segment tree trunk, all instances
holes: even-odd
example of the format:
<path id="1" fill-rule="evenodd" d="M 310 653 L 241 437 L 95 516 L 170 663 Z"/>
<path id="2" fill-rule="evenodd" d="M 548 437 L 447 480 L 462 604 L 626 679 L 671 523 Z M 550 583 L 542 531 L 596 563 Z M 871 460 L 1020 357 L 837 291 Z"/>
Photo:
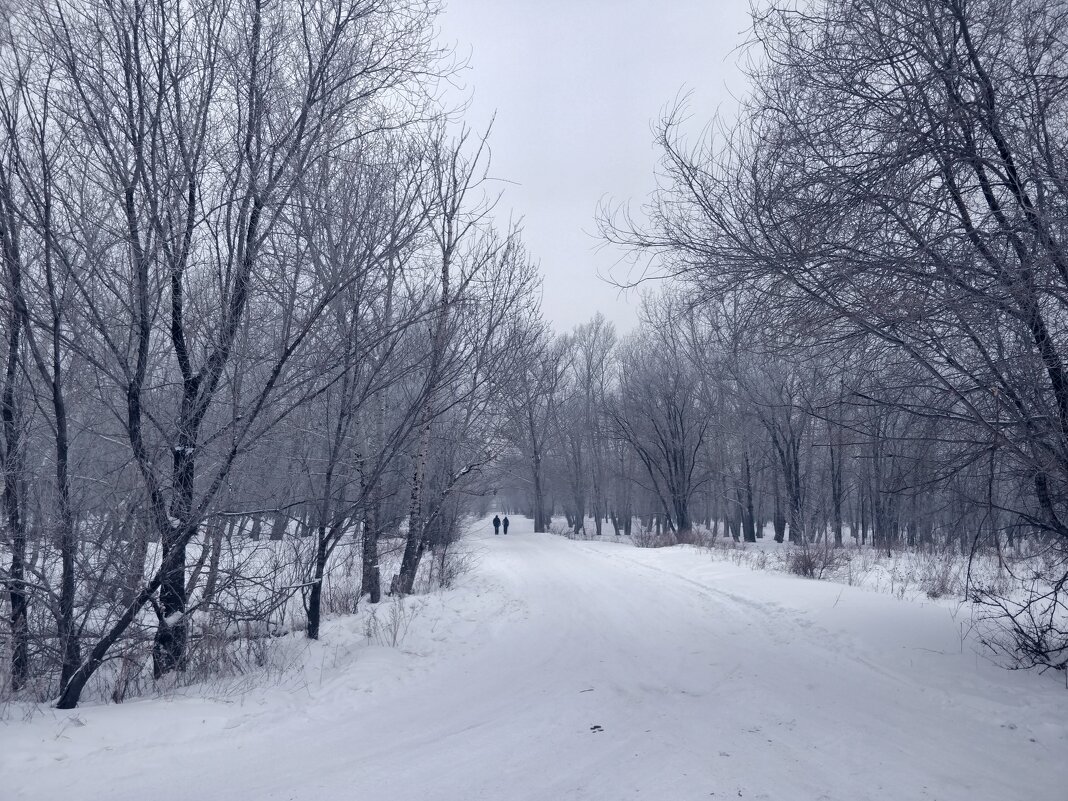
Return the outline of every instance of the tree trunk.
<path id="1" fill-rule="evenodd" d="M 280 513 L 273 517 L 271 529 L 269 536 L 269 541 L 282 541 L 288 526 L 288 518 L 284 515 Z"/>
<path id="2" fill-rule="evenodd" d="M 161 579 L 161 573 L 157 573 L 153 579 L 139 591 L 133 602 L 105 634 L 97 642 L 86 659 L 63 688 L 56 705 L 57 709 L 72 709 L 76 707 L 82 692 L 87 682 L 103 662 L 108 651 L 126 630 L 143 607 L 157 590 Z"/>
<path id="3" fill-rule="evenodd" d="M 369 601 L 375 605 L 381 601 L 381 579 L 378 552 L 379 530 L 379 510 L 376 504 L 372 504 L 365 518 L 362 535 L 361 552 L 362 571 L 361 578 L 361 594 L 369 595 Z"/>
<path id="4" fill-rule="evenodd" d="M 4 488 L 3 495 L 6 520 L 11 539 L 11 562 L 7 585 L 10 607 L 10 625 L 12 641 L 11 670 L 12 690 L 19 691 L 29 678 L 29 646 L 28 601 L 25 580 L 27 538 L 24 519 L 22 515 L 20 486 L 21 444 L 17 409 L 14 394 L 14 387 L 17 374 L 20 322 L 14 314 L 9 322 L 8 359 L 1 406 L 4 438 Z"/>
<path id="5" fill-rule="evenodd" d="M 751 468 L 748 452 L 744 456 L 744 484 L 745 492 L 743 512 L 744 538 L 746 542 L 756 543 L 756 526 Z"/>
<path id="6" fill-rule="evenodd" d="M 4 484 L 3 496 L 6 520 L 11 542 L 11 559 L 7 589 L 9 598 L 12 645 L 11 666 L 12 690 L 20 690 L 29 678 L 28 598 L 25 582 L 26 556 L 26 533 L 20 489 L 21 473 L 21 416 L 15 393 L 20 363 L 20 338 L 27 316 L 22 291 L 22 275 L 17 214 L 6 169 L 0 175 L 0 236 L 10 295 L 8 299 L 6 360 L 3 389 L 0 404 L 4 441 L 3 460 Z"/>
<path id="7" fill-rule="evenodd" d="M 801 543 L 807 542 L 804 518 L 804 507 L 801 486 L 800 468 L 798 454 L 796 447 L 792 454 L 791 467 L 787 476 L 787 485 L 789 492 L 789 529 L 788 534 L 790 542 Z"/>
<path id="8" fill-rule="evenodd" d="M 174 543 L 175 536 L 171 533 L 168 537 L 170 543 L 164 545 L 163 552 L 162 580 L 160 587 L 160 607 L 161 615 L 154 642 L 153 653 L 153 676 L 158 679 L 169 672 L 183 669 L 185 661 L 188 625 L 185 619 L 186 597 L 185 567 L 186 551 L 184 542 Z"/>
<path id="9" fill-rule="evenodd" d="M 775 474 L 774 497 L 773 527 L 774 531 L 774 542 L 781 543 L 785 540 L 786 526 L 786 521 L 783 509 L 781 484 L 778 471 L 773 471 Z"/>
<path id="10" fill-rule="evenodd" d="M 429 407 L 424 412 L 415 469 L 412 482 L 409 509 L 409 528 L 400 568 L 391 585 L 390 595 L 408 595 L 412 592 L 420 561 L 426 547 L 426 522 L 424 518 L 422 496 L 429 451 L 432 422 Z"/>
<path id="11" fill-rule="evenodd" d="M 12 642 L 11 673 L 12 689 L 18 691 L 24 686 L 29 676 L 29 647 L 28 602 L 25 583 L 26 535 L 24 525 L 19 513 L 17 501 L 12 502 L 7 486 L 9 479 L 5 474 L 5 504 L 9 527 L 12 532 L 12 554 L 8 587 L 10 607 L 10 622 Z"/>
<path id="12" fill-rule="evenodd" d="M 742 527 L 741 518 L 741 503 L 735 505 L 735 509 L 732 513 L 728 513 L 727 526 L 729 534 L 734 542 L 740 542 L 742 536 L 741 531 Z"/>
<path id="13" fill-rule="evenodd" d="M 862 486 L 859 492 L 860 497 L 859 502 L 859 540 L 861 545 L 867 544 L 869 524 L 868 507 L 868 494 Z"/>
<path id="14" fill-rule="evenodd" d="M 161 616 L 153 647 L 153 673 L 157 679 L 169 672 L 184 669 L 188 639 L 186 565 L 188 529 L 195 524 L 190 519 L 195 476 L 194 444 L 196 440 L 196 432 L 187 429 L 180 434 L 173 452 L 173 471 L 175 491 L 167 526 L 161 533 L 162 560 L 163 568 L 159 599 Z"/>
<path id="15" fill-rule="evenodd" d="M 361 496 L 367 499 L 367 505 L 362 532 L 361 549 L 361 594 L 369 597 L 370 604 L 378 604 L 381 600 L 381 573 L 379 561 L 379 542 L 381 530 L 382 496 L 381 482 L 382 478 L 380 471 L 372 478 L 367 475 L 366 466 L 361 459 L 360 466 Z M 386 410 L 386 401 L 384 395 L 376 402 L 374 413 L 372 452 L 380 455 L 384 446 L 384 431 Z M 386 321 L 388 325 L 392 320 L 392 303 L 387 306 Z M 374 480 L 374 486 L 369 486 L 370 480 Z M 389 297 L 392 298 L 392 283 Z M 393 275 L 391 262 L 391 276 Z"/>
<path id="16" fill-rule="evenodd" d="M 68 467 L 69 451 L 66 409 L 61 380 L 61 367 L 57 334 L 55 357 L 53 368 L 53 406 L 56 419 L 55 439 L 56 443 L 56 475 L 59 503 L 61 550 L 61 580 L 58 627 L 62 651 L 61 662 L 61 686 L 65 686 L 77 669 L 81 661 L 78 634 L 74 618 L 75 588 L 75 557 L 77 549 L 77 540 L 70 498 Z"/>
<path id="17" fill-rule="evenodd" d="M 676 534 L 679 541 L 687 543 L 693 541 L 693 524 L 690 516 L 688 498 L 681 494 L 676 496 L 673 500 L 674 523 L 676 528 Z"/>
<path id="18" fill-rule="evenodd" d="M 545 533 L 550 529 L 545 508 L 545 501 L 541 470 L 541 456 L 536 454 L 532 461 L 534 504 L 534 533 Z"/>
<path id="19" fill-rule="evenodd" d="M 217 521 L 210 529 L 210 553 L 202 603 L 205 608 L 210 610 L 218 584 L 219 567 L 224 529 L 232 526 L 233 522 L 225 524 L 221 521 Z M 227 541 L 231 538 L 227 534 Z"/>
<path id="20" fill-rule="evenodd" d="M 327 533 L 325 525 L 321 525 L 318 532 L 317 545 L 312 582 L 310 587 L 307 608 L 307 623 L 306 632 L 309 639 L 318 639 L 320 629 L 322 588 L 328 555 L 327 548 Z"/>

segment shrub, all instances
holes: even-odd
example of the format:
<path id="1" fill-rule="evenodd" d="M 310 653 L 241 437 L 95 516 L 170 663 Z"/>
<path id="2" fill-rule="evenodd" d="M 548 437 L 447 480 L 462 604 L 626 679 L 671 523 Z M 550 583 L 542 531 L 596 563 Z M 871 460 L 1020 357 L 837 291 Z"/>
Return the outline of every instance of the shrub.
<path id="1" fill-rule="evenodd" d="M 370 642 L 389 647 L 399 647 L 403 642 L 413 621 L 422 609 L 425 602 L 421 602 L 411 597 L 397 595 L 391 597 L 388 602 L 370 607 L 365 625 L 365 636 Z"/>
<path id="2" fill-rule="evenodd" d="M 839 553 L 826 539 L 822 544 L 805 543 L 790 550 L 788 554 L 786 563 L 788 572 L 802 577 L 819 579 L 823 578 L 841 564 L 843 558 Z"/>

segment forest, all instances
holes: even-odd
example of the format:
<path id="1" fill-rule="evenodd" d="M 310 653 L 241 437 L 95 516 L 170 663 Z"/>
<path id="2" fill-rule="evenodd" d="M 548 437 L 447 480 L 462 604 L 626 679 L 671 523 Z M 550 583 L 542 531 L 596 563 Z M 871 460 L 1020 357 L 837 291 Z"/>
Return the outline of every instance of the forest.
<path id="1" fill-rule="evenodd" d="M 0 695 L 72 708 L 84 700 L 120 702 L 156 687 L 240 668 L 251 647 L 294 627 L 316 640 L 324 616 L 449 585 L 459 569 L 455 546 L 468 520 L 492 509 L 532 518 L 535 532 L 631 539 L 636 546 L 776 542 L 809 577 L 847 550 L 920 551 L 940 560 L 995 559 L 1001 582 L 967 581 L 965 596 L 1001 621 L 999 646 L 1016 667 L 1068 668 L 1068 93 L 1068 9 L 1040 0 L 845 0 L 773 4 L 754 13 L 748 91 L 737 118 L 692 134 L 685 105 L 671 107 L 657 126 L 659 190 L 640 207 L 606 204 L 599 212 L 600 237 L 632 258 L 623 283 L 642 295 L 639 325 L 622 334 L 601 314 L 569 331 L 557 331 L 539 309 L 540 273 L 516 223 L 502 221 L 489 171 L 492 131 L 473 130 L 441 94 L 460 64 L 436 36 L 437 2 L 418 0 L 10 0 L 0 38 L 0 461 L 2 465 Z"/>

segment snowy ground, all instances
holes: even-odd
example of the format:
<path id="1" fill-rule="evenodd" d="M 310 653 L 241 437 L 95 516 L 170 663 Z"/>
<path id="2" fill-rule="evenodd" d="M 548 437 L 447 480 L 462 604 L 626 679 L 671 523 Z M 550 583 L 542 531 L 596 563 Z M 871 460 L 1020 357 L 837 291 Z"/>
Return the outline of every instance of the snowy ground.
<path id="1" fill-rule="evenodd" d="M 290 664 L 262 687 L 225 684 L 176 697 L 37 714 L 27 721 L 9 713 L 0 725 L 0 799 L 182 799 L 281 799 L 500 800 L 765 798 L 783 801 L 921 799 L 984 801 L 1068 798 L 1068 694 L 1060 677 L 1004 671 L 978 656 L 961 634 L 968 624 L 947 605 L 904 600 L 862 589 L 752 570 L 685 548 L 651 550 L 532 534 L 529 521 L 517 517 L 508 536 L 474 535 L 479 564 L 450 591 L 379 608 L 370 643 L 366 617 L 330 620 L 319 644 L 289 638 L 279 646 Z"/>

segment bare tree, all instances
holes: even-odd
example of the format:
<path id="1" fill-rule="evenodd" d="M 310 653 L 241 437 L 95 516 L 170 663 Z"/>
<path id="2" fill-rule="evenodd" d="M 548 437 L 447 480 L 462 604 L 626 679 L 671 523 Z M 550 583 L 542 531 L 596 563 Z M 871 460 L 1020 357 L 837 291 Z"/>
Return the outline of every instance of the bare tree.
<path id="1" fill-rule="evenodd" d="M 27 45 L 48 53 L 49 94 L 34 82 L 35 104 L 52 109 L 66 143 L 65 169 L 84 178 L 92 190 L 67 196 L 68 216 L 74 223 L 65 240 L 83 254 L 83 271 L 75 284 L 92 337 L 81 336 L 80 349 L 122 397 L 125 433 L 162 550 L 162 562 L 63 687 L 61 706 L 74 705 L 87 679 L 146 603 L 152 603 L 158 614 L 154 657 L 157 676 L 184 666 L 189 614 L 186 550 L 250 435 L 278 414 L 265 414 L 283 380 L 290 391 L 297 376 L 289 367 L 348 276 L 312 274 L 297 260 L 294 273 L 284 274 L 282 214 L 306 172 L 350 138 L 372 129 L 390 128 L 422 114 L 422 108 L 396 103 L 397 91 L 429 74 L 435 57 L 430 38 L 431 7 L 419 4 L 314 3 L 295 15 L 289 9 L 256 3 L 239 7 L 211 5 L 192 14 L 183 6 L 102 2 L 95 6 L 43 3 Z M 277 287 L 276 308 L 263 320 L 280 321 L 265 369 L 236 381 L 228 372 L 251 312 L 267 309 L 267 287 Z M 230 420 L 220 415 L 219 398 L 232 396 Z M 197 467 L 206 459 L 211 468 L 202 476 Z M 284 38 L 295 47 L 275 46 Z"/>
<path id="2" fill-rule="evenodd" d="M 598 313 L 591 321 L 576 328 L 569 338 L 571 357 L 567 362 L 568 370 L 567 393 L 561 405 L 563 410 L 559 417 L 570 493 L 575 514 L 574 524 L 576 531 L 583 528 L 587 508 L 593 517 L 596 535 L 601 535 L 603 522 L 607 519 L 608 443 L 603 414 L 608 393 L 616 338 L 614 326 Z"/>
<path id="3" fill-rule="evenodd" d="M 1068 266 L 1063 244 L 1066 189 L 1061 172 L 1068 112 L 1061 78 L 1067 57 L 1063 9 L 1037 0 L 822 1 L 805 8 L 775 3 L 755 17 L 753 91 L 736 128 L 712 143 L 689 149 L 678 134 L 679 115 L 668 116 L 661 134 L 667 183 L 650 208 L 651 226 L 629 226 L 625 218 L 605 227 L 609 237 L 662 255 L 665 267 L 709 300 L 742 293 L 777 312 L 782 328 L 815 334 L 827 345 L 882 343 L 890 363 L 906 361 L 913 369 L 886 372 L 905 381 L 874 402 L 910 415 L 940 420 L 942 470 L 968 477 L 978 455 L 996 451 L 995 468 L 999 511 L 1063 545 L 1068 537 L 1068 395 L 1063 337 Z M 898 527 L 878 490 L 866 499 L 885 529 Z M 888 480 L 881 451 L 873 450 L 870 466 L 876 485 Z"/>
<path id="4" fill-rule="evenodd" d="M 509 431 L 512 444 L 520 453 L 530 473 L 534 532 L 548 532 L 553 511 L 547 501 L 547 482 L 545 472 L 545 464 L 549 451 L 556 443 L 560 431 L 559 406 L 563 400 L 562 389 L 570 357 L 568 342 L 563 339 L 555 339 L 543 321 L 535 320 L 524 351 L 520 368 L 508 378 Z"/>
<path id="5" fill-rule="evenodd" d="M 611 403 L 608 412 L 614 433 L 633 449 L 644 468 L 647 489 L 658 498 L 664 516 L 680 541 L 686 541 L 692 536 L 693 522 L 691 503 L 695 493 L 708 479 L 700 458 L 710 429 L 711 413 L 701 407 L 700 375 L 688 360 L 679 329 L 650 324 L 620 352 L 618 395 Z M 652 319 L 656 316 L 655 304 L 649 303 L 645 314 Z"/>
<path id="6" fill-rule="evenodd" d="M 500 378 L 493 365 L 481 363 L 495 350 L 499 333 L 511 328 L 526 312 L 522 305 L 533 291 L 530 266 L 520 246 L 517 228 L 499 236 L 488 224 L 494 200 L 484 195 L 486 144 L 484 137 L 474 142 L 465 128 L 453 142 L 442 135 L 431 138 L 429 155 L 430 173 L 424 206 L 434 250 L 434 263 L 437 274 L 436 309 L 428 330 L 429 352 L 420 395 L 419 438 L 413 464 L 406 544 L 399 571 L 391 583 L 391 594 L 410 594 L 422 556 L 430 544 L 429 534 L 434 518 L 423 488 L 429 467 L 435 421 Z M 485 454 L 459 469 L 456 480 L 492 458 Z M 458 395 L 445 390 L 465 383 Z M 473 376 L 475 381 L 459 382 L 459 378 Z"/>

